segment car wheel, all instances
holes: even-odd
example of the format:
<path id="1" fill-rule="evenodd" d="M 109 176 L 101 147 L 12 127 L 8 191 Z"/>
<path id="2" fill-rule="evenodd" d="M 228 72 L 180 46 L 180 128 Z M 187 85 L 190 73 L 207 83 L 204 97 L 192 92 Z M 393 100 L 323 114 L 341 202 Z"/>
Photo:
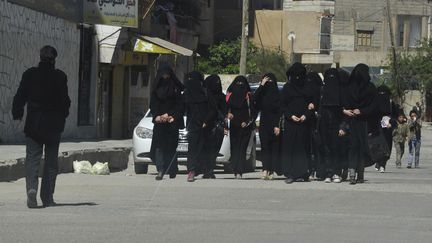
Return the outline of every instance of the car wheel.
<path id="1" fill-rule="evenodd" d="M 136 174 L 147 174 L 148 172 L 148 164 L 139 164 L 135 163 L 134 165 L 134 169 Z"/>

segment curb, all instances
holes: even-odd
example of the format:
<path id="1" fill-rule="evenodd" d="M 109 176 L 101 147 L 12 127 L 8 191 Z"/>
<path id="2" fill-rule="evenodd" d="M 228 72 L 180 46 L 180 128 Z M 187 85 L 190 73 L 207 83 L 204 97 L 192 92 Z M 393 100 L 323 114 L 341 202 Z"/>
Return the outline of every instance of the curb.
<path id="1" fill-rule="evenodd" d="M 73 161 L 88 160 L 93 164 L 98 161 L 103 162 L 108 162 L 109 167 L 111 172 L 121 171 L 127 168 L 131 147 L 125 148 L 94 149 L 93 149 L 62 152 L 58 158 L 58 164 L 59 174 L 68 173 L 73 173 Z M 0 182 L 5 182 L 14 181 L 19 179 L 25 177 L 25 158 L 17 158 L 19 159 L 12 160 L 0 161 Z M 41 165 L 44 160 L 43 158 Z"/>

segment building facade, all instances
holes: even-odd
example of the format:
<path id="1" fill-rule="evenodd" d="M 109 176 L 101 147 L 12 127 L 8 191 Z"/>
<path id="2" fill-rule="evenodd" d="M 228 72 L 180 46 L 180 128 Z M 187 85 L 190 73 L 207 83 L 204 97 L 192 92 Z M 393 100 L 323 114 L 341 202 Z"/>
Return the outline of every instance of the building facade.
<path id="1" fill-rule="evenodd" d="M 264 49 L 269 49 L 282 52 L 291 62 L 301 62 L 308 65 L 312 69 L 321 72 L 330 67 L 333 62 L 333 57 L 330 48 L 330 42 L 331 26 L 334 9 L 334 1 L 283 1 L 283 10 L 254 10 L 253 31 L 250 35 L 250 39 L 255 45 Z"/>
<path id="2" fill-rule="evenodd" d="M 39 51 L 42 46 L 47 45 L 53 45 L 57 50 L 59 55 L 56 61 L 56 66 L 67 74 L 68 78 L 69 95 L 71 99 L 70 115 L 67 121 L 63 136 L 70 139 L 79 138 L 92 138 L 96 136 L 96 130 L 95 126 L 90 124 L 80 125 L 78 120 L 79 100 L 80 92 L 82 95 L 82 87 L 80 87 L 80 61 L 81 31 L 76 22 L 62 18 L 50 15 L 4 0 L 0 0 L 0 121 L 0 140 L 4 143 L 13 143 L 25 141 L 23 131 L 24 122 L 13 121 L 11 111 L 13 98 L 19 85 L 23 72 L 27 69 L 38 65 L 39 61 Z M 96 97 L 90 93 L 95 90 L 88 88 L 89 103 L 94 102 L 90 96 Z M 92 109 L 87 109 L 90 115 L 95 113 L 94 105 Z"/>
<path id="3" fill-rule="evenodd" d="M 335 7 L 335 13 L 332 36 L 332 49 L 334 52 L 334 62 L 339 66 L 353 66 L 360 62 L 367 63 L 372 66 L 382 66 L 386 64 L 389 49 L 391 48 L 390 25 L 393 33 L 393 41 L 398 49 L 408 50 L 417 46 L 421 40 L 430 38 L 431 34 L 431 25 L 432 3 L 427 0 L 390 0 L 390 9 L 387 8 L 387 1 L 382 1 L 364 0 L 360 1 L 350 0 L 337 0 Z"/>

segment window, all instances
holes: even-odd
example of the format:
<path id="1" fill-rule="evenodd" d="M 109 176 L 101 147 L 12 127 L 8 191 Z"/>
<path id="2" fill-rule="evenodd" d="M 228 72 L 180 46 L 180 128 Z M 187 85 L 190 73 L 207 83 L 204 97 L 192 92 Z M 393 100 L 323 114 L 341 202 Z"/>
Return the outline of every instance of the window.
<path id="1" fill-rule="evenodd" d="M 360 46 L 371 46 L 372 40 L 373 31 L 369 31 L 357 30 L 357 45 Z"/>

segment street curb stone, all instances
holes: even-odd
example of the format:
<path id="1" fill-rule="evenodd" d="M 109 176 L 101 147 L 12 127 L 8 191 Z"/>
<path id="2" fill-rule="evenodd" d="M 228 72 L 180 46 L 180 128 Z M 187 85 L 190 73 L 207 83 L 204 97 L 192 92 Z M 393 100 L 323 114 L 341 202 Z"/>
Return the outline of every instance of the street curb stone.
<path id="1" fill-rule="evenodd" d="M 73 161 L 88 160 L 93 164 L 97 162 L 107 162 L 111 171 L 120 171 L 126 169 L 129 160 L 129 156 L 131 149 L 130 147 L 125 147 L 121 148 L 93 149 L 89 149 L 63 152 L 59 154 L 58 161 L 59 173 L 73 173 Z M 7 160 L 0 160 L 0 182 L 14 181 L 19 179 L 25 177 L 25 158 L 17 158 L 19 159 Z"/>

